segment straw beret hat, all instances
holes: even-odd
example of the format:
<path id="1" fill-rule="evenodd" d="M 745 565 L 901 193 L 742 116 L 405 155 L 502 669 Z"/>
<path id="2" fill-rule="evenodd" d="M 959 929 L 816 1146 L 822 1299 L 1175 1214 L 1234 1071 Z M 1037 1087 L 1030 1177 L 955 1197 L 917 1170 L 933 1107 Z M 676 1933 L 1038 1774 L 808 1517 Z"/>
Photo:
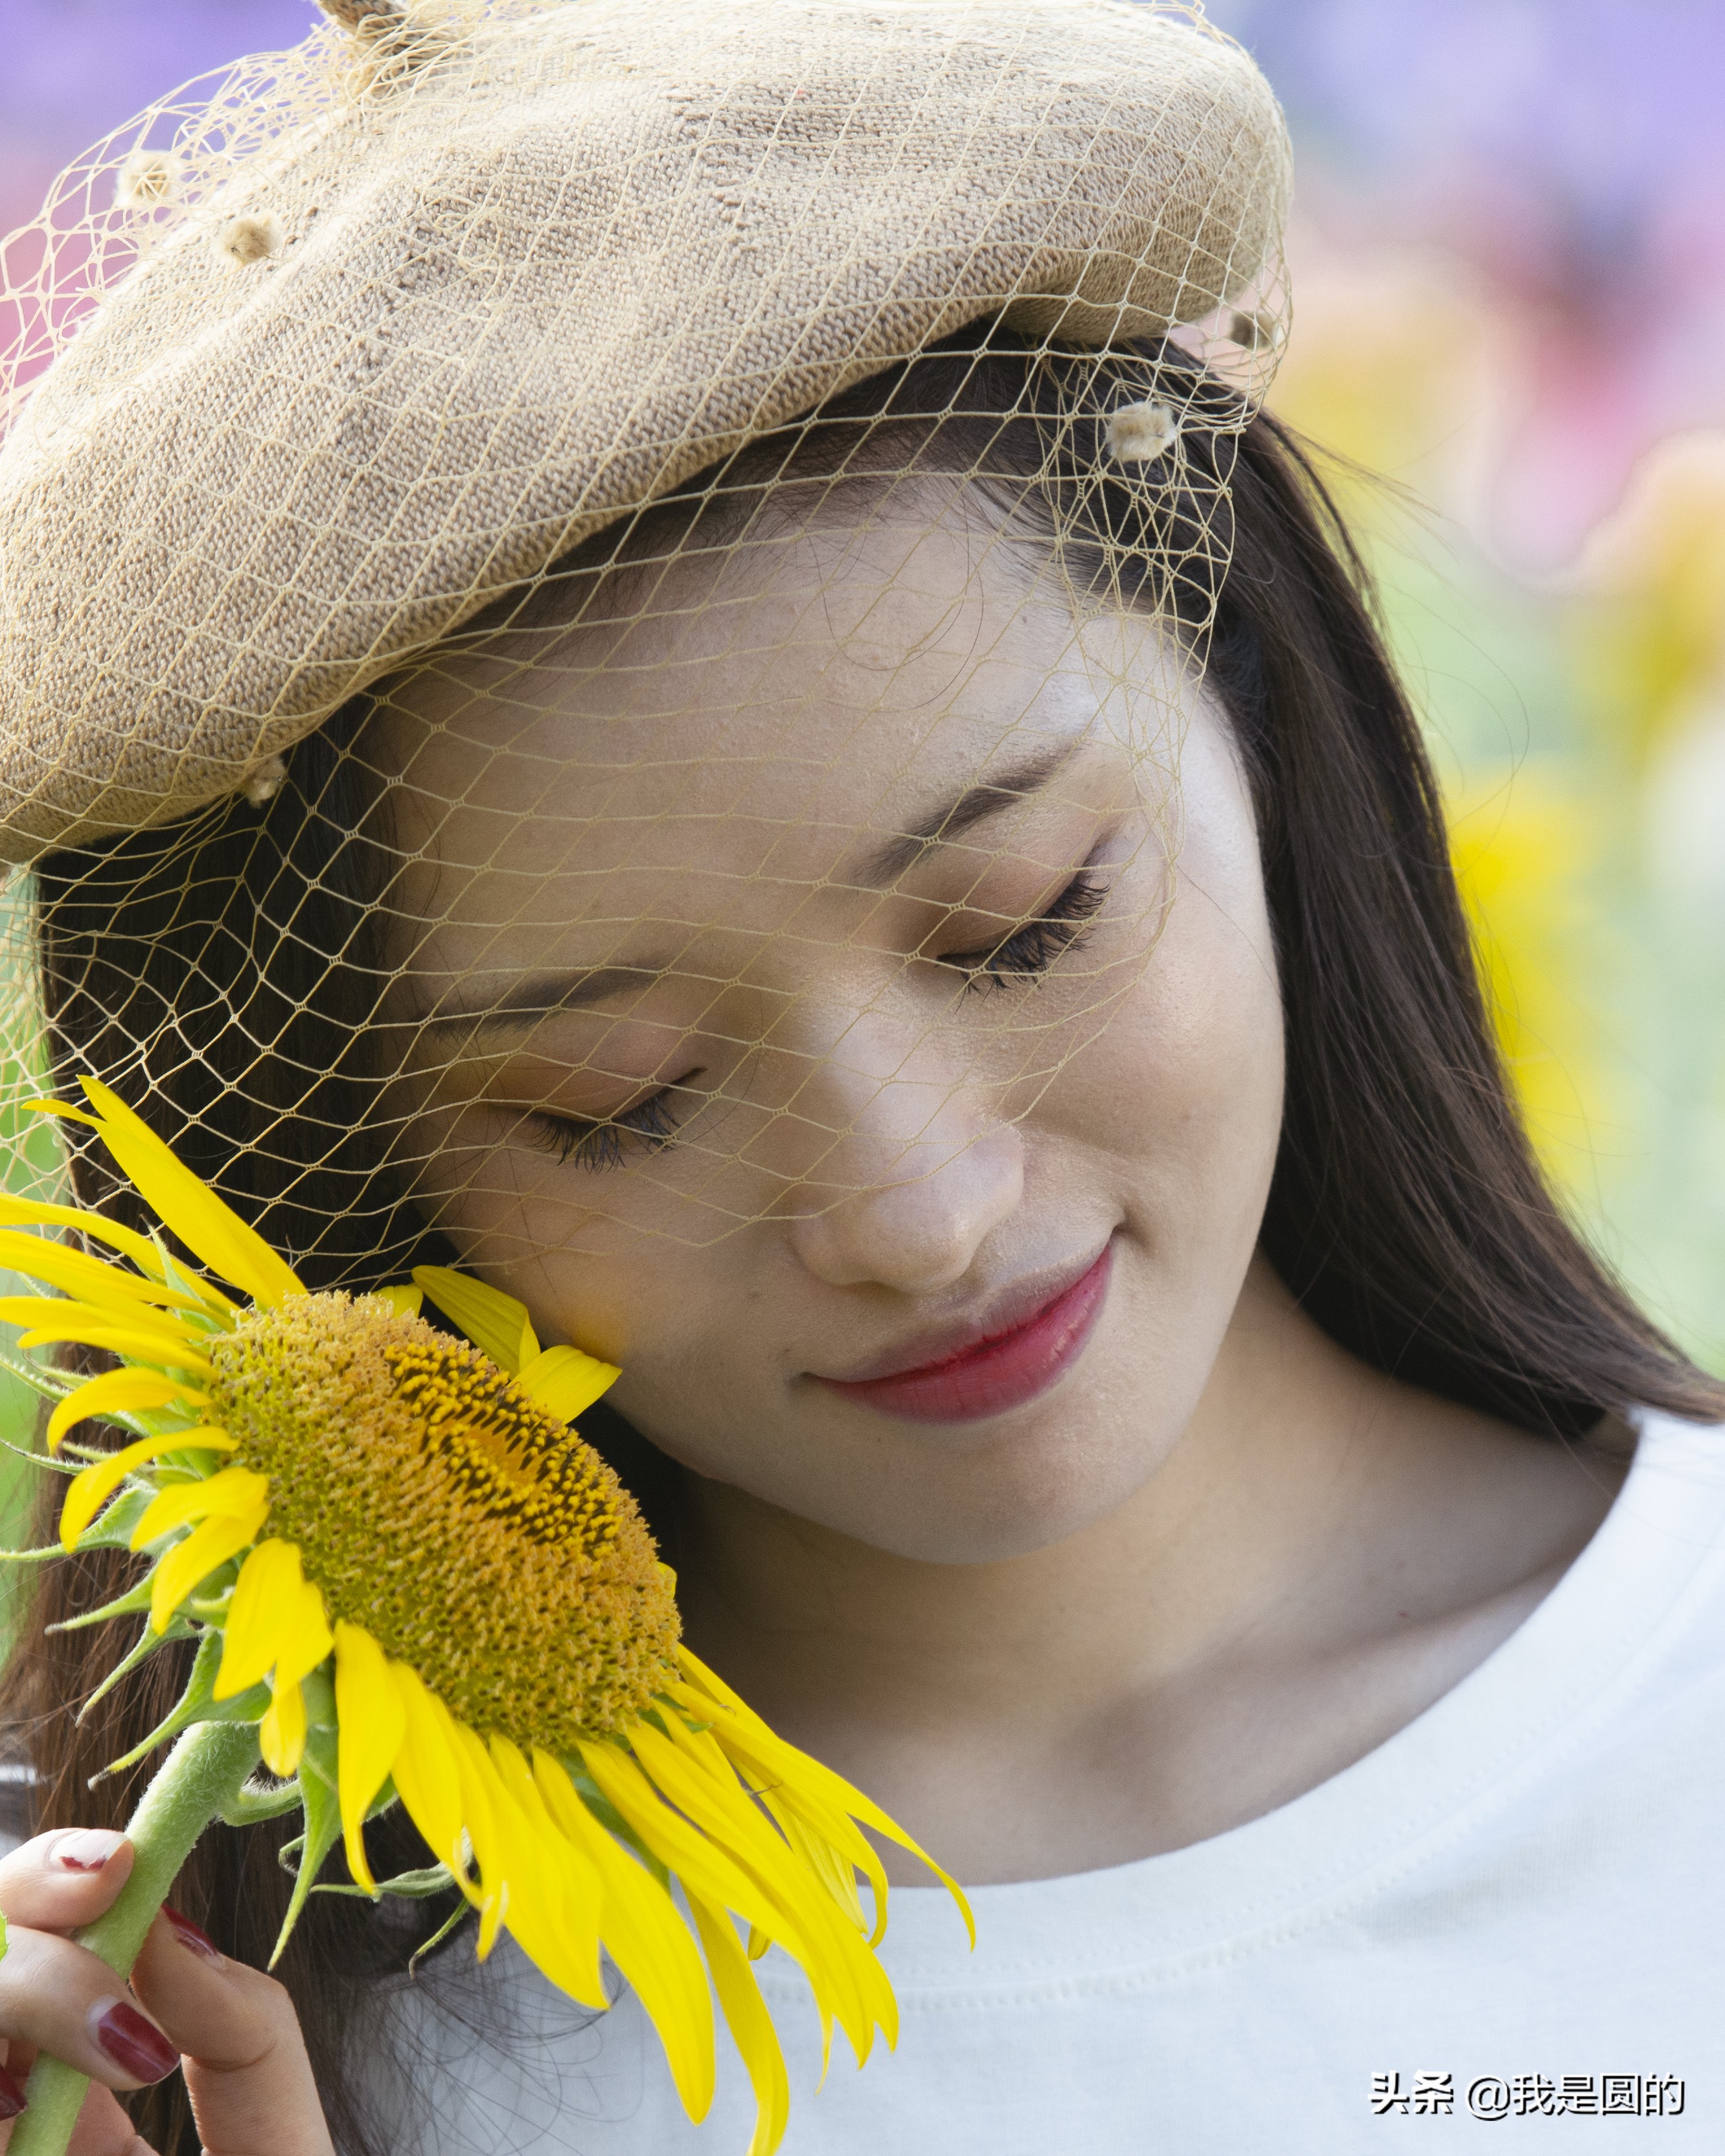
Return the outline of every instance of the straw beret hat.
<path id="1" fill-rule="evenodd" d="M 0 855 L 10 859 L 177 816 L 244 786 L 349 696 L 598 530 L 840 389 L 985 316 L 1069 346 L 1163 333 L 1232 303 L 1274 265 L 1289 184 L 1286 137 L 1274 97 L 1246 55 L 1187 12 L 1116 0 L 502 0 L 402 12 L 398 0 L 326 0 L 334 20 L 295 53 L 244 66 L 203 110 L 146 116 L 111 157 L 119 198 L 88 215 L 84 260 L 136 257 L 95 285 L 75 330 L 21 400 L 0 455 Z"/>

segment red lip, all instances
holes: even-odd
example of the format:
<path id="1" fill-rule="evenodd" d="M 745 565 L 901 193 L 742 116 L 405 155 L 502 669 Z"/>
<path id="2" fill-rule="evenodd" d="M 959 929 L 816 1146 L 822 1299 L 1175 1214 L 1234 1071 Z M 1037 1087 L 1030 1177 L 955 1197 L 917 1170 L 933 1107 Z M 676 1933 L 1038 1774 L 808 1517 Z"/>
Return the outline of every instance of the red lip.
<path id="1" fill-rule="evenodd" d="M 1105 1302 L 1111 1270 L 1112 1241 L 1079 1279 L 1007 1329 L 935 1362 L 862 1380 L 817 1379 L 836 1394 L 896 1418 L 927 1422 L 955 1423 L 983 1419 L 1024 1404 L 1052 1386 L 1081 1356 Z"/>

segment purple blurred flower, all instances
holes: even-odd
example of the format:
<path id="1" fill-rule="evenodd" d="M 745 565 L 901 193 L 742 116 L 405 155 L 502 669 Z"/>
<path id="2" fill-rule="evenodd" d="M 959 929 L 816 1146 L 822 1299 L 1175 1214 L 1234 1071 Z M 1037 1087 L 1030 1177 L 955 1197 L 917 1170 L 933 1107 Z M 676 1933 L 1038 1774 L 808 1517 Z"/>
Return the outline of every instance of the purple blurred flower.
<path id="1" fill-rule="evenodd" d="M 1725 14 L 1714 0 L 1217 0 L 1211 14 L 1251 48 L 1285 100 L 1296 137 L 1301 198 L 1324 229 L 1341 240 L 1386 238 L 1435 244 L 1468 259 L 1522 314 L 1527 332 L 1528 408 L 1501 472 L 1495 536 L 1517 557 L 1542 567 L 1567 558 L 1620 493 L 1630 467 L 1655 439 L 1679 429 L 1725 424 Z"/>
<path id="2" fill-rule="evenodd" d="M 301 41 L 317 12 L 311 0 L 160 0 L 145 8 L 131 0 L 9 0 L 6 33 L 7 65 L 0 74 L 0 230 L 9 229 L 33 218 L 55 173 L 91 143 L 182 81 L 250 52 L 288 47 Z"/>

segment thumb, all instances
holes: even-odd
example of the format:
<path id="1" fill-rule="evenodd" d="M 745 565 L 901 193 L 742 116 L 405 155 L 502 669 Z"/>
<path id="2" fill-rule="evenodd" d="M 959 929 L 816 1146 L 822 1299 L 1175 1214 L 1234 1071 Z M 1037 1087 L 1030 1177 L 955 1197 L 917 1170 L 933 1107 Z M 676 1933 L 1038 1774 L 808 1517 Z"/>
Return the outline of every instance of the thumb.
<path id="1" fill-rule="evenodd" d="M 205 2156 L 335 2156 L 295 2009 L 285 1988 L 267 1975 L 223 1956 L 201 1931 L 173 1912 L 164 1909 L 153 1928 L 132 1975 L 138 1997 L 182 2051 L 184 2074 Z"/>

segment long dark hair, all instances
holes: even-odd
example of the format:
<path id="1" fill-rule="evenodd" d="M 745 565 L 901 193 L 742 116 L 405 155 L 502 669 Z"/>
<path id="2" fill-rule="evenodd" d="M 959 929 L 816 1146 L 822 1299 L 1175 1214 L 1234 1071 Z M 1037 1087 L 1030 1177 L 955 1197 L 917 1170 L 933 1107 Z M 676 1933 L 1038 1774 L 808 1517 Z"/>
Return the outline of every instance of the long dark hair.
<path id="1" fill-rule="evenodd" d="M 1169 499 L 1109 475 L 1104 439 L 1119 384 L 1090 360 L 1058 361 L 998 333 L 977 353 L 974 335 L 852 390 L 808 424 L 733 459 L 705 509 L 674 503 L 585 548 L 572 566 L 598 567 L 798 476 L 850 470 L 855 447 L 893 424 L 942 444 L 1016 523 L 1060 539 L 1070 572 L 1107 575 L 1127 603 L 1149 599 L 1188 624 L 1236 732 L 1255 805 L 1286 1014 L 1287 1101 L 1260 1247 L 1316 1322 L 1365 1363 L 1553 1440 L 1582 1434 L 1605 1412 L 1644 1404 L 1702 1420 L 1725 1416 L 1725 1389 L 1697 1370 L 1639 1311 L 1563 1218 L 1529 1148 L 1494 1043 L 1420 732 L 1374 626 L 1367 578 L 1312 459 L 1273 418 L 1240 421 L 1226 396 L 1160 350 L 1130 355 L 1132 394 L 1149 372 L 1180 398 L 1188 483 Z M 380 909 L 390 858 L 362 768 L 347 752 L 367 714 L 361 699 L 293 752 L 285 785 L 264 810 L 231 801 L 179 826 L 53 858 L 39 870 L 37 916 L 52 1056 L 59 1083 L 89 1070 L 114 1084 L 318 1286 L 377 1285 L 439 1250 L 368 1151 L 365 1025 L 384 980 Z M 116 1593 L 126 1560 L 103 1555 L 47 1566 L 3 1703 L 13 1738 L 37 1767 L 36 1824 L 121 1822 L 135 1785 L 85 1779 L 150 1728 L 183 1673 L 164 1652 L 79 1726 L 73 1714 L 121 1651 L 111 1630 L 47 1632 Z M 444 1915 L 434 1907 L 410 1938 L 359 1904 L 316 1905 L 285 1964 L 340 2147 L 363 2156 L 386 2145 L 358 2102 L 349 2046 L 363 2041 L 365 1990 Z M 177 1892 L 231 1953 L 264 1959 L 288 1892 L 266 1833 L 213 1830 Z M 661 1531 L 675 1533 L 677 1472 L 615 1416 L 583 1421 L 633 1482 Z M 169 2156 L 197 2148 L 177 2086 L 138 2100 L 141 2128 Z M 92 1156 L 78 1154 L 73 1169 L 83 1198 L 124 1215 L 131 1201 Z M 423 1862 L 407 1827 L 383 1820 L 380 1862 Z"/>

